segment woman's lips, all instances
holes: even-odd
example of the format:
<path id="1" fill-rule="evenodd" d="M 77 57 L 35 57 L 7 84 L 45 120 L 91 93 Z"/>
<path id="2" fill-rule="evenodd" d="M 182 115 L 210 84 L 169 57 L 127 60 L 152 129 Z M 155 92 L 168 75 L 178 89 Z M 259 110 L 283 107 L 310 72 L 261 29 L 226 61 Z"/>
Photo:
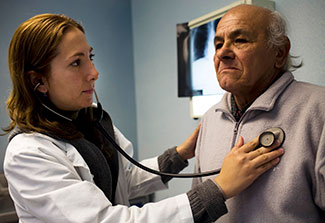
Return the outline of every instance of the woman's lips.
<path id="1" fill-rule="evenodd" d="M 89 94 L 93 94 L 94 93 L 94 89 L 91 89 L 83 91 L 85 93 Z"/>

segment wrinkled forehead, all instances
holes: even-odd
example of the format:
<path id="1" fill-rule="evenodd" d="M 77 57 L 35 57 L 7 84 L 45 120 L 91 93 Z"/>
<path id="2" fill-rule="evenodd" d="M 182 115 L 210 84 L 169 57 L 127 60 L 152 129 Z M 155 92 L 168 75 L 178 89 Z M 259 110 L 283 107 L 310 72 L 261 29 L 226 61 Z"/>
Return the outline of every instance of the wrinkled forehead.
<path id="1" fill-rule="evenodd" d="M 223 32 L 224 30 L 237 29 L 241 29 L 253 32 L 261 33 L 265 33 L 268 25 L 270 10 L 259 7 L 248 5 L 243 5 L 234 8 L 229 11 L 223 16 L 218 24 L 217 29 L 217 33 Z"/>

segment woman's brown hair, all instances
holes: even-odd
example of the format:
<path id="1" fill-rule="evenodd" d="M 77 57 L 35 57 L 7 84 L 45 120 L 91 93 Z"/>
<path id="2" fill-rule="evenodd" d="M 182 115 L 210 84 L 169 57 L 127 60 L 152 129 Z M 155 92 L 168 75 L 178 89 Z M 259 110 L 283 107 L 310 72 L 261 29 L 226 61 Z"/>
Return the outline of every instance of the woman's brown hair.
<path id="1" fill-rule="evenodd" d="M 7 101 L 7 108 L 11 121 L 10 125 L 4 130 L 6 135 L 17 126 L 26 131 L 47 132 L 68 138 L 73 137 L 71 133 L 67 133 L 66 129 L 62 128 L 60 122 L 50 121 L 41 113 L 43 109 L 39 97 L 39 92 L 34 91 L 35 84 L 31 82 L 30 73 L 36 73 L 41 77 L 49 78 L 50 70 L 50 63 L 57 54 L 57 49 L 66 30 L 70 28 L 76 28 L 80 30 L 84 33 L 83 27 L 74 20 L 64 15 L 50 14 L 41 14 L 33 17 L 22 23 L 17 29 L 12 38 L 9 46 L 8 61 L 10 74 L 12 82 L 12 89 Z"/>

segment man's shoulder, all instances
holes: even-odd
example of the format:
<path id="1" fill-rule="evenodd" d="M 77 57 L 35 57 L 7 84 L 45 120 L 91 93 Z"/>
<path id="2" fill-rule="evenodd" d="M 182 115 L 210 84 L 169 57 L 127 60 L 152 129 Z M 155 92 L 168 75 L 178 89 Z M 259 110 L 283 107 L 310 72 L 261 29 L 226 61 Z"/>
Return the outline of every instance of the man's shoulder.
<path id="1" fill-rule="evenodd" d="M 305 95 L 310 97 L 310 99 L 314 99 L 321 100 L 325 101 L 325 86 L 317 85 L 312 83 L 300 81 L 295 81 L 293 87 L 293 89 L 297 95 Z"/>

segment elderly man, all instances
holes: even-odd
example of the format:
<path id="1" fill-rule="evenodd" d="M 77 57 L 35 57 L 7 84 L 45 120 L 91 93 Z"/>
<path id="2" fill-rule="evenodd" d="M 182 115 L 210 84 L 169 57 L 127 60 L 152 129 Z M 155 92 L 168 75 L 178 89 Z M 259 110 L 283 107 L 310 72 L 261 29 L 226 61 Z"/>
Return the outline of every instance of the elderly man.
<path id="1" fill-rule="evenodd" d="M 267 9 L 250 5 L 241 5 L 230 10 L 223 16 L 218 25 L 214 41 L 216 50 L 214 60 L 218 80 L 221 87 L 227 91 L 221 102 L 212 107 L 202 118 L 202 124 L 197 144 L 196 157 L 196 171 L 201 172 L 220 167 L 225 156 L 232 147 L 239 136 L 243 136 L 245 141 L 250 140 L 260 134 L 265 130 L 272 127 L 281 127 L 285 132 L 285 140 L 283 146 L 286 152 L 278 166 L 264 175 L 237 197 L 226 200 L 228 213 L 216 222 L 245 222 L 249 223 L 262 222 L 325 222 L 325 88 L 310 84 L 296 81 L 289 69 L 300 67 L 290 65 L 291 59 L 289 54 L 290 42 L 286 34 L 285 22 L 277 12 L 272 12 Z M 193 186 L 208 179 L 206 178 L 193 180 Z"/>

